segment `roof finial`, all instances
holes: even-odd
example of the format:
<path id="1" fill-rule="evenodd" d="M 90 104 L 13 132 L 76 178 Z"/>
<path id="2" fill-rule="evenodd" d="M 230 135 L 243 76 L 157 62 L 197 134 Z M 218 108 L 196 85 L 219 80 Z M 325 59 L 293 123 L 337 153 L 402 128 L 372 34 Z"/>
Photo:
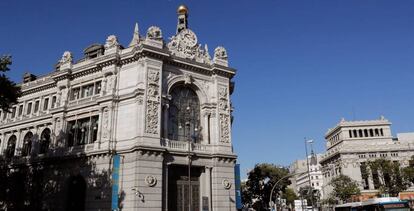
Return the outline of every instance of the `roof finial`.
<path id="1" fill-rule="evenodd" d="M 140 39 L 139 34 L 139 30 L 138 23 L 135 24 L 135 25 L 133 37 L 129 45 L 130 46 L 137 45 L 139 43 Z"/>
<path id="2" fill-rule="evenodd" d="M 183 30 L 188 28 L 188 8 L 184 5 L 180 5 L 177 10 L 178 17 L 177 30 L 177 34 Z"/>

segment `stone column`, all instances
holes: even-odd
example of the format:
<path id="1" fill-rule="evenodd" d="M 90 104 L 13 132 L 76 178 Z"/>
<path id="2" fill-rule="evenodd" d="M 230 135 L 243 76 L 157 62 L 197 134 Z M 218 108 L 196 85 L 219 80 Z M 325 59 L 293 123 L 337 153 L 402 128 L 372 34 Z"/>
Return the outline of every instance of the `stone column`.
<path id="1" fill-rule="evenodd" d="M 211 191 L 212 183 L 211 178 L 212 174 L 211 176 L 212 171 L 212 167 L 208 166 L 205 167 L 206 182 L 205 180 L 206 188 L 206 192 L 208 195 L 208 202 L 209 210 L 212 210 L 212 189 Z"/>
<path id="2" fill-rule="evenodd" d="M 163 116 L 164 114 L 163 121 L 164 121 L 163 124 L 163 138 L 164 138 L 168 139 L 168 126 L 169 114 L 168 109 L 169 111 L 169 103 L 167 102 L 165 102 L 163 109 Z"/>
<path id="3" fill-rule="evenodd" d="M 204 143 L 206 144 L 210 144 L 210 139 L 209 134 L 210 136 L 209 132 L 210 128 L 209 129 L 210 125 L 209 124 L 210 112 L 206 111 L 205 112 L 203 116 L 204 125 L 203 132 L 202 136 L 203 134 Z"/>
<path id="4" fill-rule="evenodd" d="M 22 146 L 21 134 L 22 130 L 20 129 L 19 128 L 18 133 L 16 137 L 17 138 L 16 141 L 15 151 L 14 155 L 17 156 L 19 156 L 21 153 L 21 144 Z"/>
<path id="5" fill-rule="evenodd" d="M 4 153 L 5 146 L 7 142 L 6 138 L 6 134 L 4 132 L 1 136 L 0 151 L 0 155 L 3 155 Z"/>
<path id="6" fill-rule="evenodd" d="M 104 108 L 102 106 L 99 110 L 98 128 L 97 135 L 98 133 L 97 138 L 96 142 L 97 141 L 99 145 L 99 149 L 100 148 L 101 140 L 102 124 L 103 112 Z"/>

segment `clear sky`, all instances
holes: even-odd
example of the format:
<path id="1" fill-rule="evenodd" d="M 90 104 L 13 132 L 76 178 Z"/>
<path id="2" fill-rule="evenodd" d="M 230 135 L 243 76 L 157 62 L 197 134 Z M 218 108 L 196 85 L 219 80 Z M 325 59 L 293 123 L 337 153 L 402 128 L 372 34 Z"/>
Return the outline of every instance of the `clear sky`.
<path id="1" fill-rule="evenodd" d="M 93 43 L 104 43 L 108 35 L 115 34 L 124 46 L 128 45 L 132 35 L 135 21 L 139 23 L 140 33 L 144 34 L 149 26 L 157 24 L 162 30 L 165 39 L 175 34 L 177 6 L 183 3 L 190 7 L 189 26 L 197 35 L 200 43 L 208 43 L 210 51 L 220 44 L 228 50 L 230 65 L 237 69 L 236 88 L 232 98 L 234 107 L 233 143 L 244 172 L 259 162 L 270 162 L 287 165 L 296 159 L 304 157 L 304 137 L 315 139 L 315 150 L 321 153 L 324 149 L 324 135 L 327 129 L 337 124 L 342 117 L 349 120 L 375 119 L 383 115 L 393 123 L 393 134 L 414 131 L 414 1 L 408 0 L 328 0 L 324 1 L 310 0 L 256 0 L 219 1 L 205 0 L 181 1 L 171 0 L 149 1 L 127 0 L 110 1 L 52 0 L 24 1 L 20 0 L 1 0 L 0 54 L 12 54 L 13 60 L 12 71 L 8 74 L 14 81 L 20 81 L 25 70 L 40 75 L 50 72 L 65 50 L 73 51 L 76 60 L 81 58 L 83 49 Z"/>

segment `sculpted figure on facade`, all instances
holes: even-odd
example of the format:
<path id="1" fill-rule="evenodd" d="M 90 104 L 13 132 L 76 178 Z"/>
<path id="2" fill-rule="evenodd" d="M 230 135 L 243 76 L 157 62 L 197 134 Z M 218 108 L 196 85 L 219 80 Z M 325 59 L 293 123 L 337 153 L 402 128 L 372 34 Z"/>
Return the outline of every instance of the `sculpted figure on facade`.
<path id="1" fill-rule="evenodd" d="M 192 76 L 190 74 L 186 73 L 184 75 L 184 84 L 186 84 L 187 85 L 192 83 Z"/>
<path id="2" fill-rule="evenodd" d="M 105 48 L 106 49 L 111 48 L 119 46 L 119 44 L 116 36 L 115 35 L 111 35 L 106 39 Z"/>
<path id="3" fill-rule="evenodd" d="M 199 62 L 204 63 L 210 64 L 211 63 L 210 58 L 210 56 L 207 48 L 203 49 L 202 49 L 200 44 L 197 43 L 197 37 L 194 32 L 189 29 L 185 29 L 181 31 L 180 32 L 180 33 L 172 37 L 170 42 L 167 45 L 168 48 L 173 55 L 183 58 L 195 60 Z"/>
<path id="4" fill-rule="evenodd" d="M 153 40 L 162 40 L 162 32 L 160 28 L 156 26 L 152 26 L 148 28 L 147 33 L 147 38 Z"/>
<path id="5" fill-rule="evenodd" d="M 221 46 L 218 46 L 214 51 L 214 60 L 218 59 L 222 60 L 226 60 L 228 59 L 227 52 L 225 48 Z"/>
<path id="6" fill-rule="evenodd" d="M 72 63 L 73 59 L 72 53 L 68 51 L 65 51 L 62 56 L 62 57 L 59 61 L 60 64 Z"/>

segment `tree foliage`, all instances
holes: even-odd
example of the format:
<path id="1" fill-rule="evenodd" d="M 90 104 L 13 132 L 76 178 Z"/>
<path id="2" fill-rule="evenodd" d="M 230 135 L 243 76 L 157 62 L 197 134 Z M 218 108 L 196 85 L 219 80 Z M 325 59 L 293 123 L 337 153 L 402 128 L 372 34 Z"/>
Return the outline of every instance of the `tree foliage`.
<path id="1" fill-rule="evenodd" d="M 414 184 L 414 156 L 412 156 L 410 161 L 409 162 L 409 166 L 403 168 L 402 171 L 403 177 L 405 178 L 406 182 L 411 183 L 409 184 Z"/>
<path id="2" fill-rule="evenodd" d="M 333 197 L 337 198 L 344 202 L 346 202 L 350 200 L 353 195 L 358 195 L 360 194 L 360 190 L 356 181 L 345 175 L 339 175 L 331 180 L 330 184 L 333 188 Z"/>
<path id="3" fill-rule="evenodd" d="M 312 204 L 312 200 L 314 205 L 320 200 L 320 195 L 319 190 L 316 189 L 310 186 L 304 186 L 306 187 L 301 187 L 299 190 L 300 195 L 302 199 L 306 199 L 307 200 L 307 204 L 310 205 Z"/>
<path id="4" fill-rule="evenodd" d="M 12 64 L 12 61 L 10 56 L 1 56 L 0 59 L 0 108 L 4 111 L 9 111 L 10 106 L 13 104 L 17 103 L 17 98 L 21 95 L 20 88 L 4 74 L 6 72 L 10 70 L 8 66 Z"/>
<path id="5" fill-rule="evenodd" d="M 399 162 L 395 162 L 381 158 L 382 159 L 377 159 L 373 161 L 369 161 L 368 164 L 370 170 L 372 174 L 377 175 L 373 179 L 381 194 L 385 193 L 391 196 L 398 196 L 398 193 L 403 191 L 407 189 L 410 184 L 409 180 L 405 177 L 403 172 L 409 172 L 409 170 L 405 171 L 401 169 Z"/>
<path id="6" fill-rule="evenodd" d="M 242 184 L 242 192 L 243 202 L 246 207 L 251 207 L 257 210 L 265 210 L 268 208 L 270 199 L 270 193 L 273 186 L 279 181 L 275 188 L 273 193 L 272 200 L 273 201 L 278 197 L 278 193 L 282 192 L 283 194 L 290 182 L 287 176 L 289 172 L 287 168 L 279 166 L 272 164 L 262 163 L 264 164 L 256 164 L 253 170 L 248 173 L 248 180 Z M 285 177 L 287 178 L 280 181 L 279 180 Z"/>
<path id="7" fill-rule="evenodd" d="M 294 190 L 290 188 L 286 188 L 282 196 L 282 198 L 286 199 L 286 203 L 287 205 L 291 205 L 291 207 L 294 207 L 294 200 L 297 200 L 299 198 L 294 191 Z"/>

